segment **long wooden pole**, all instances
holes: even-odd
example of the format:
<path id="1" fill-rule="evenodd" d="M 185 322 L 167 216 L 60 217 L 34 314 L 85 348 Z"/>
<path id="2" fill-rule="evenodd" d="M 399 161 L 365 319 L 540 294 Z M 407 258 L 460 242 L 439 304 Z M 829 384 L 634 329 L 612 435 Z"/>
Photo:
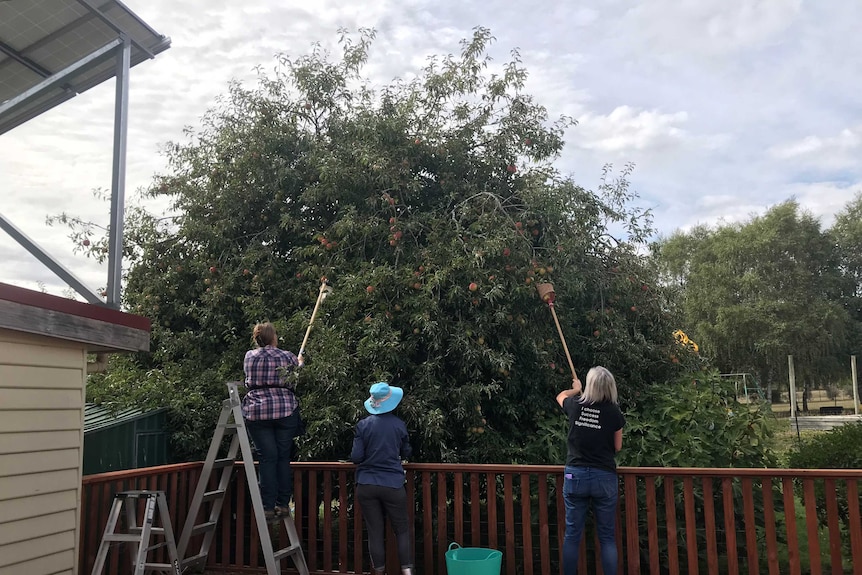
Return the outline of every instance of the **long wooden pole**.
<path id="1" fill-rule="evenodd" d="M 323 299 L 326 288 L 326 281 L 324 280 L 321 284 L 319 292 L 306 332 L 299 350 L 298 356 L 302 356 L 304 354 L 305 346 L 309 337 L 312 326 L 320 305 Z"/>
<path id="2" fill-rule="evenodd" d="M 578 379 L 576 373 L 564 336 L 562 329 L 557 317 L 553 303 L 551 302 L 549 306 L 559 334 L 569 365 L 574 379 Z"/>

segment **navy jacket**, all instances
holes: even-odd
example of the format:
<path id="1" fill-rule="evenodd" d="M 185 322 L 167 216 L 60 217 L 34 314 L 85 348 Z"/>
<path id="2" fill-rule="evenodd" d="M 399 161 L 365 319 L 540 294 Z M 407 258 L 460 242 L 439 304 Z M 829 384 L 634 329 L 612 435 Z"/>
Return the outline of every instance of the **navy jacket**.
<path id="1" fill-rule="evenodd" d="M 392 413 L 377 415 L 370 415 L 357 423 L 350 460 L 357 465 L 356 483 L 398 488 L 405 484 L 405 476 L 401 461 L 410 457 L 412 453 L 412 448 L 409 442 L 406 425 L 401 419 Z"/>

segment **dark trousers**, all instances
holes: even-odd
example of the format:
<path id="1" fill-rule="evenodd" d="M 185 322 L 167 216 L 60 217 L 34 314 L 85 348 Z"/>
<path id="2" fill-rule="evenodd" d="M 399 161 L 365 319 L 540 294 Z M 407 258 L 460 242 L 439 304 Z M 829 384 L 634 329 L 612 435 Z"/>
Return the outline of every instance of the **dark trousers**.
<path id="1" fill-rule="evenodd" d="M 360 504 L 368 535 L 368 542 L 371 558 L 372 568 L 379 569 L 385 567 L 385 521 L 387 517 L 396 535 L 399 559 L 402 566 L 408 566 L 413 564 L 412 550 L 409 533 L 406 491 L 404 487 L 394 488 L 368 484 L 361 484 L 356 486 L 356 496 Z"/>
<path id="2" fill-rule="evenodd" d="M 293 476 L 290 463 L 296 434 L 299 426 L 299 412 L 295 411 L 292 415 L 285 418 L 269 420 L 246 421 L 249 432 L 259 453 L 259 478 L 261 497 L 265 510 L 272 510 L 276 505 L 287 508 L 293 491 Z"/>

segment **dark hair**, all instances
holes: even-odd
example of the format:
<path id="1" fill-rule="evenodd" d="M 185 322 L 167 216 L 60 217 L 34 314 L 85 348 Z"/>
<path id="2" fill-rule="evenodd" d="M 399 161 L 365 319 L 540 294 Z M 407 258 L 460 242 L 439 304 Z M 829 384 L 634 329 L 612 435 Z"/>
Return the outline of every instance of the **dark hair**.
<path id="1" fill-rule="evenodd" d="M 253 342 L 259 347 L 264 347 L 268 345 L 274 345 L 277 343 L 276 338 L 276 332 L 272 323 L 268 322 L 265 322 L 256 324 L 253 330 Z"/>

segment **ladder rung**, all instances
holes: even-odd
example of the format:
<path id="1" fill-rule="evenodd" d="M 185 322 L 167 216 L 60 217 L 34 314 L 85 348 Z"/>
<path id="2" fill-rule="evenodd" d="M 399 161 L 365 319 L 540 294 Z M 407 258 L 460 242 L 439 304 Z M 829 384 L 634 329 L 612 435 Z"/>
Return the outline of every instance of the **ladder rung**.
<path id="1" fill-rule="evenodd" d="M 208 532 L 214 530 L 217 524 L 216 520 L 196 525 L 192 528 L 191 535 L 193 536 Z"/>
<path id="2" fill-rule="evenodd" d="M 151 527 L 150 530 L 151 535 L 164 535 L 164 528 L 160 527 Z M 129 527 L 129 533 L 135 534 L 140 538 L 142 531 L 143 527 Z"/>
<path id="3" fill-rule="evenodd" d="M 146 550 L 147 552 L 158 549 L 162 547 L 164 547 L 168 545 L 168 541 L 166 541 L 147 547 Z"/>
<path id="4" fill-rule="evenodd" d="M 224 496 L 226 490 L 213 490 L 215 491 L 205 492 L 202 498 L 202 502 L 212 501 L 220 498 Z"/>
<path id="5" fill-rule="evenodd" d="M 174 566 L 168 563 L 145 563 L 144 565 L 145 569 L 152 569 L 164 571 L 167 570 L 173 570 Z"/>
<path id="6" fill-rule="evenodd" d="M 274 552 L 273 556 L 276 561 L 279 561 L 293 554 L 301 551 L 301 546 L 297 544 Z"/>
<path id="7" fill-rule="evenodd" d="M 227 430 L 231 430 L 235 431 L 240 428 L 240 424 L 236 423 L 228 423 L 224 425 L 224 429 Z"/>
<path id="8" fill-rule="evenodd" d="M 208 555 L 207 551 L 202 553 L 186 558 L 182 560 L 182 566 L 184 567 L 196 564 L 202 562 L 206 561 Z"/>
<path id="9" fill-rule="evenodd" d="M 223 459 L 216 459 L 213 463 L 213 469 L 223 468 L 234 465 L 236 462 L 236 460 L 232 458 L 225 458 Z"/>
<path id="10" fill-rule="evenodd" d="M 108 534 L 103 537 L 103 541 L 114 542 L 141 542 L 141 534 Z"/>

